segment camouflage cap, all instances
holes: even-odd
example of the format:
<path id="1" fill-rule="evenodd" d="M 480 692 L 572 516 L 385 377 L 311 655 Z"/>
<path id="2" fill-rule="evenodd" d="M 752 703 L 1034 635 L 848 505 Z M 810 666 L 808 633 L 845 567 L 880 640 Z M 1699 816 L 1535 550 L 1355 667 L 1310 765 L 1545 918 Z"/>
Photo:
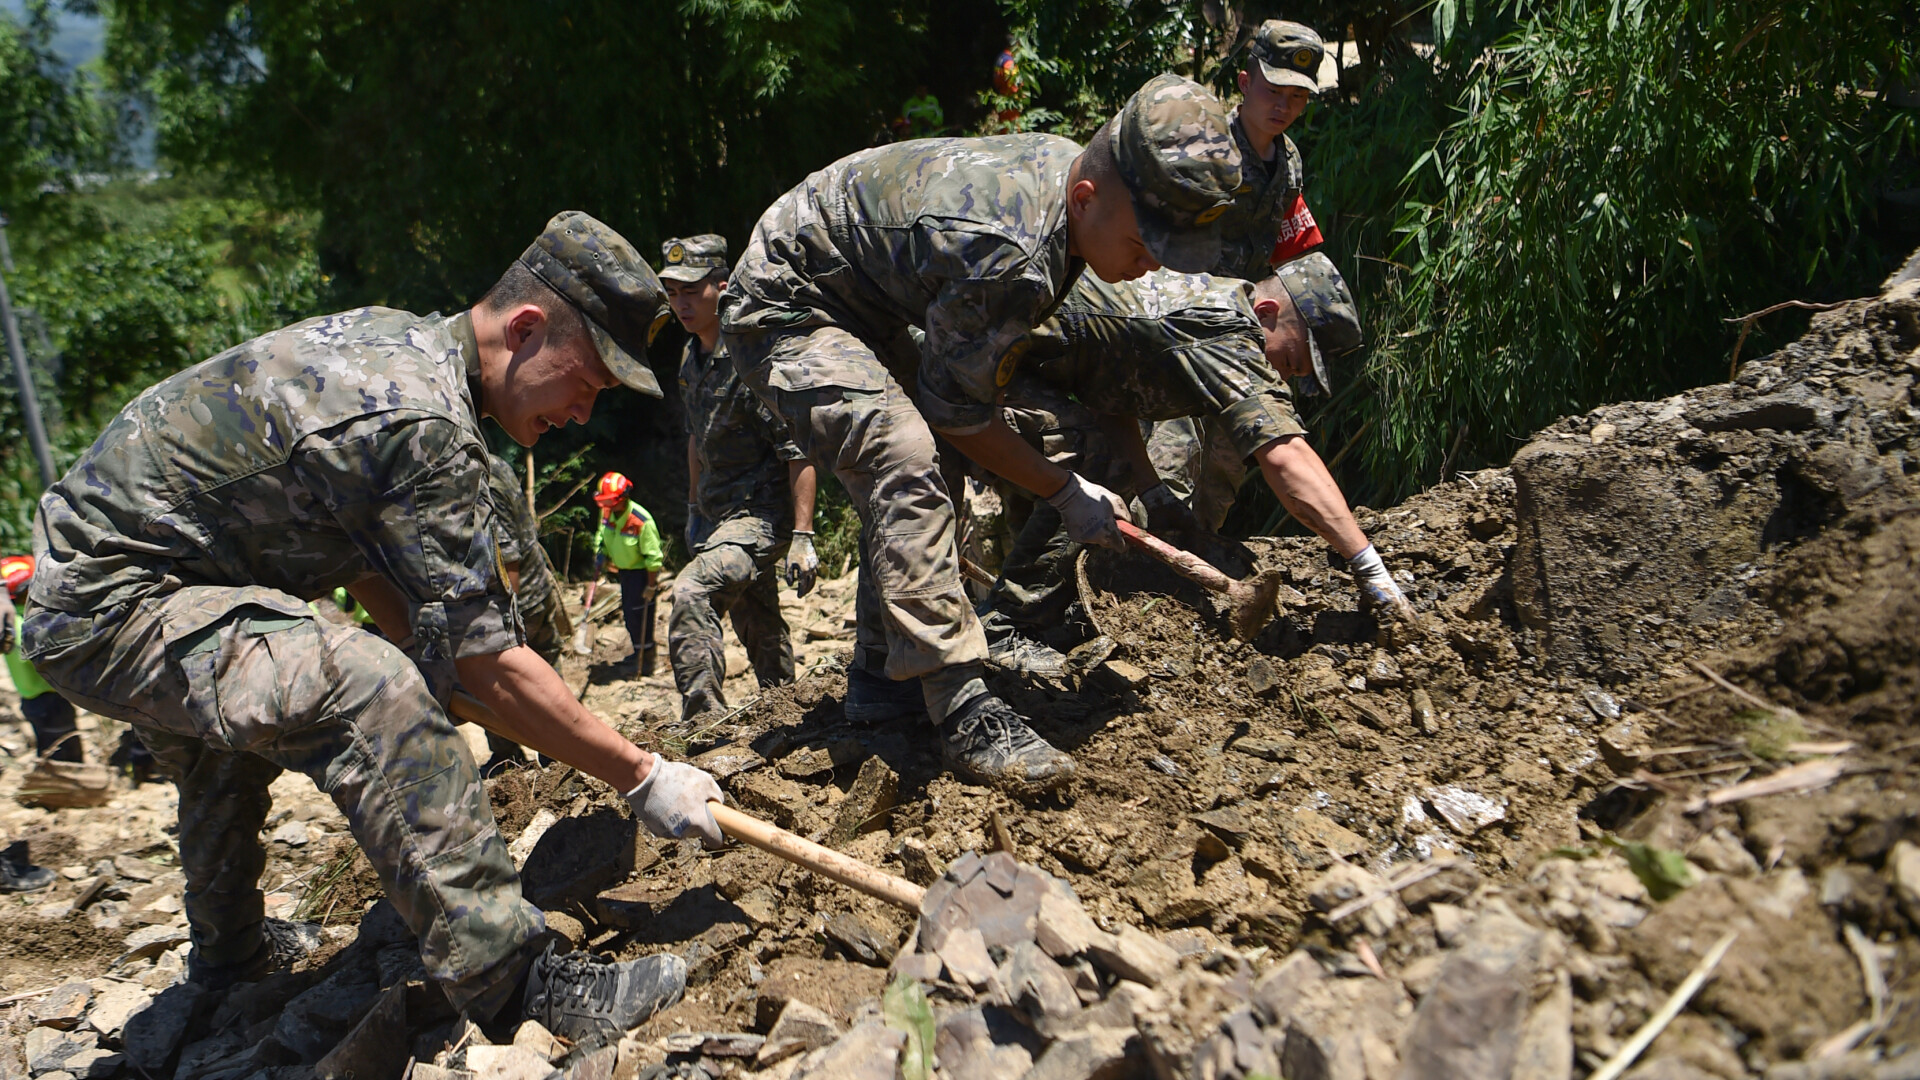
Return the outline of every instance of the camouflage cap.
<path id="1" fill-rule="evenodd" d="M 1259 27 L 1250 44 L 1250 52 L 1265 80 L 1271 84 L 1303 87 L 1311 91 L 1318 89 L 1318 73 L 1325 52 L 1323 40 L 1317 32 L 1304 24 L 1281 20 L 1268 20 Z"/>
<path id="2" fill-rule="evenodd" d="M 1363 340 L 1363 333 L 1353 298 L 1341 274 L 1326 255 L 1316 252 L 1282 265 L 1277 270 L 1277 276 L 1293 301 L 1309 334 L 1314 376 L 1302 386 L 1302 393 L 1309 395 L 1330 391 L 1331 385 L 1327 364 L 1327 357 L 1338 358 L 1359 348 Z"/>
<path id="3" fill-rule="evenodd" d="M 1131 195 L 1142 238 L 1161 266 L 1182 273 L 1204 272 L 1216 263 L 1220 245 L 1218 218 L 1229 207 L 1240 182 L 1240 161 L 1226 107 L 1200 84 L 1174 74 L 1163 74 L 1149 81 L 1129 99 L 1108 130 L 1116 162 Z"/>
<path id="4" fill-rule="evenodd" d="M 718 272 L 724 273 L 729 269 L 728 248 L 725 237 L 715 234 L 701 234 L 695 236 L 669 239 L 662 246 L 663 266 L 659 273 L 659 278 L 689 283 L 700 282 Z"/>
<path id="5" fill-rule="evenodd" d="M 584 314 L 602 361 L 623 385 L 657 398 L 664 395 L 645 357 L 646 346 L 671 314 L 659 279 L 628 241 L 611 228 L 584 212 L 571 210 L 555 215 L 518 260 Z"/>

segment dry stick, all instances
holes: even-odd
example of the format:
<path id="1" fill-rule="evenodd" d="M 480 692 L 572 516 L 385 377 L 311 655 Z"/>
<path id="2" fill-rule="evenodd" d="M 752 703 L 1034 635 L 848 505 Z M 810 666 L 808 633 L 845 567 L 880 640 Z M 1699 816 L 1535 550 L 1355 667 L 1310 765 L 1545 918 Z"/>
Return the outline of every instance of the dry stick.
<path id="1" fill-rule="evenodd" d="M 1888 989 L 1871 941 L 1853 923 L 1844 923 L 1843 927 L 1845 939 L 1860 966 L 1864 988 L 1870 1003 L 1870 1016 L 1853 1024 L 1817 1044 L 1805 1054 L 1805 1060 L 1811 1061 L 1838 1057 L 1847 1053 L 1876 1035 L 1885 1025 L 1888 1018 L 1885 1006 Z"/>
<path id="2" fill-rule="evenodd" d="M 1616 1080 L 1681 1012 L 1718 965 L 1738 935 L 1738 930 L 1730 930 L 1718 941 L 1657 1012 L 1598 1070 L 1589 1076 L 1587 1080 Z"/>
<path id="3" fill-rule="evenodd" d="M 1788 767 L 1767 776 L 1734 784 L 1693 800 L 1684 808 L 1686 813 L 1693 814 L 1709 808 L 1758 797 L 1796 793 L 1820 788 L 1832 783 L 1845 773 L 1843 764 L 1838 758 L 1823 758 Z"/>
<path id="4" fill-rule="evenodd" d="M 1457 864 L 1458 860 L 1453 858 L 1445 858 L 1424 865 L 1400 878 L 1388 882 L 1385 887 L 1347 902 L 1331 910 L 1326 917 L 1330 924 L 1339 922 L 1412 885 L 1428 879 Z"/>
<path id="5" fill-rule="evenodd" d="M 1439 482 L 1446 483 L 1452 464 L 1469 429 L 1469 424 L 1463 423 L 1460 427 L 1452 446 L 1443 460 L 1440 472 Z"/>
<path id="6" fill-rule="evenodd" d="M 1697 660 L 1688 660 L 1689 664 L 1717 685 L 1754 707 L 1781 714 L 1798 721 L 1805 726 L 1836 734 L 1840 734 L 1832 728 L 1814 721 L 1788 706 L 1778 705 L 1759 697 L 1728 681 Z"/>
<path id="7" fill-rule="evenodd" d="M 1741 350 L 1754 322 L 1764 316 L 1790 308 L 1797 308 L 1817 313 L 1833 310 L 1855 301 L 1849 300 L 1823 304 L 1817 304 L 1796 300 L 1789 300 L 1743 316 L 1723 319 L 1725 323 L 1732 324 L 1739 323 L 1741 328 L 1731 357 L 1729 381 L 1737 377 Z"/>
<path id="8" fill-rule="evenodd" d="M 1017 858 L 1013 841 L 1008 828 L 997 809 L 990 809 L 990 822 L 997 849 Z"/>

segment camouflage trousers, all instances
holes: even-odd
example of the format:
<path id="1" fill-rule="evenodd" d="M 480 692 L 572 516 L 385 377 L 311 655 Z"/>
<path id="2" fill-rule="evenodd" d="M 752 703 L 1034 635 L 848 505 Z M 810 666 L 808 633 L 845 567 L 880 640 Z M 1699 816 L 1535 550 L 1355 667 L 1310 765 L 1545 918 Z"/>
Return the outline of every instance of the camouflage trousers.
<path id="1" fill-rule="evenodd" d="M 414 663 L 393 644 L 357 628 L 330 624 L 289 594 L 261 587 L 191 586 L 85 617 L 34 608 L 25 623 L 23 641 L 47 681 L 88 710 L 132 724 L 179 788 L 180 853 L 195 967 L 219 968 L 248 963 L 262 947 L 264 851 L 259 834 L 271 806 L 268 786 L 284 768 L 305 774 L 338 805 L 386 892 L 418 939 L 422 960 L 457 1008 L 497 1006 L 525 963 L 523 948 L 545 928 L 542 913 L 522 897 L 517 876 L 466 746 Z"/>
<path id="2" fill-rule="evenodd" d="M 1224 424 L 1211 422 L 1208 418 L 1185 417 L 1156 423 L 1147 442 L 1149 456 L 1158 475 L 1177 496 L 1190 497 L 1190 507 L 1202 525 L 1217 532 L 1237 499 L 1237 494 L 1249 471 L 1246 460 L 1233 444 Z"/>
<path id="3" fill-rule="evenodd" d="M 909 397 L 868 344 L 842 327 L 816 326 L 727 337 L 728 350 L 748 383 L 785 420 L 797 445 L 818 468 L 839 478 L 862 523 L 855 663 L 896 680 L 925 676 L 929 706 L 944 711 L 943 693 L 957 692 L 979 673 L 986 656 L 986 639 L 960 582 L 954 507 L 939 466 L 932 432 Z"/>
<path id="4" fill-rule="evenodd" d="M 987 612 L 983 617 L 988 634 L 995 638 L 1011 630 L 1031 635 L 1062 623 L 1077 591 L 1073 566 L 1083 546 L 1070 540 L 1060 513 L 1047 503 L 1002 480 L 994 485 L 1005 501 L 1029 501 L 1032 508 L 1015 534 L 985 605 Z M 1003 417 L 1010 427 L 1051 462 L 1129 498 L 1136 493 L 1128 464 L 1099 424 L 1094 413 L 1059 389 L 1041 381 L 1016 376 L 1003 401 Z"/>
<path id="5" fill-rule="evenodd" d="M 729 615 L 762 689 L 794 682 L 794 659 L 788 628 L 780 609 L 777 589 L 779 566 L 789 546 L 788 538 L 775 539 L 769 527 L 765 536 L 707 542 L 675 578 L 668 626 L 670 658 L 677 690 L 682 695 L 682 718 L 690 718 L 727 706 L 724 690 L 726 667 L 722 617 Z"/>

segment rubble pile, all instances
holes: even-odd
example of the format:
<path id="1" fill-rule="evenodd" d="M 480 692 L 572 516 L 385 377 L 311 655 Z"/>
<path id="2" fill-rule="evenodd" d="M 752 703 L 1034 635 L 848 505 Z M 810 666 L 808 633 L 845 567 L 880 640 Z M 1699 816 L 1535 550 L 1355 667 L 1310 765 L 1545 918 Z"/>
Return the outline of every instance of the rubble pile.
<path id="1" fill-rule="evenodd" d="M 1545 429 L 1505 468 L 1467 474 L 1360 521 L 1421 609 L 1415 623 L 1377 623 L 1318 540 L 1266 537 L 1202 552 L 1234 574 L 1273 568 L 1284 581 L 1281 615 L 1254 641 L 1235 642 L 1210 598 L 1150 562 L 1098 550 L 1080 564 L 1087 626 L 1059 628 L 1075 674 L 1065 685 L 991 681 L 1081 768 L 1067 791 L 1026 803 L 948 776 L 921 722 L 858 728 L 841 715 L 853 578 L 836 579 L 788 610 L 804 675 L 794 687 L 758 692 L 739 656 L 727 691 L 739 711 L 696 731 L 681 727 L 669 677 L 617 678 L 626 632 L 603 626 L 596 656 L 563 669 L 588 705 L 633 737 L 709 769 L 740 808 L 928 888 L 919 913 L 896 910 L 754 849 L 710 854 L 638 832 L 622 800 L 563 766 L 520 762 L 488 782 L 496 818 L 550 927 L 579 946 L 622 957 L 672 950 L 689 962 L 687 998 L 605 1046 L 568 1046 L 539 1029 L 480 1030 L 438 1006 L 333 807 L 301 777 L 281 777 L 266 832 L 268 913 L 319 925 L 301 968 L 215 1001 L 186 988 L 170 790 L 122 787 L 107 808 L 18 809 L 24 726 L 1 724 L 0 841 L 24 840 L 61 880 L 48 892 L 0 897 L 0 1076 L 416 1077 L 1104 1077 L 1422 1080 L 1439 1077 L 1834 1080 L 1920 1076 L 1920 741 L 1909 730 L 1920 696 L 1920 280 L 1815 318 L 1800 343 L 1743 365 L 1734 381 L 1659 401 L 1612 404 Z M 88 755 L 103 761 L 116 725 L 83 716 Z"/>

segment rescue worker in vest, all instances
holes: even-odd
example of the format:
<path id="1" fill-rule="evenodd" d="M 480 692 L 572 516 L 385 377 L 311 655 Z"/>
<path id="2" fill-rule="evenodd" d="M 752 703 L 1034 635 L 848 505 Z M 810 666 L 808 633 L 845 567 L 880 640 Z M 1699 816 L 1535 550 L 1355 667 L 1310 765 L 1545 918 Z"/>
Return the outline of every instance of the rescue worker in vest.
<path id="1" fill-rule="evenodd" d="M 609 564 L 615 569 L 620 587 L 623 619 L 632 643 L 633 654 L 618 666 L 624 674 L 652 675 L 656 665 L 655 625 L 658 579 L 665 563 L 659 530 L 652 514 L 630 497 L 632 482 L 620 472 L 608 472 L 598 481 L 593 497 L 600 509 L 599 524 L 593 538 L 595 580 Z"/>
<path id="2" fill-rule="evenodd" d="M 5 584 L 5 595 L 0 597 L 0 646 L 8 673 L 21 700 L 21 710 L 34 736 L 37 755 L 56 761 L 79 762 L 83 760 L 82 747 L 77 735 L 76 714 L 73 704 L 53 689 L 19 650 L 19 618 L 16 605 L 24 602 L 34 571 L 33 555 L 13 555 L 0 558 L 0 578 Z"/>
<path id="3" fill-rule="evenodd" d="M 709 233 L 666 242 L 662 277 L 672 308 L 689 335 L 678 373 L 688 432 L 689 498 L 685 539 L 692 558 L 674 580 L 668 644 L 676 686 L 682 697 L 682 720 L 697 726 L 702 715 L 725 710 L 726 665 L 722 618 L 729 615 L 762 689 L 794 682 L 794 661 L 789 629 L 779 607 L 778 580 L 782 573 L 802 597 L 813 589 L 819 562 L 812 545 L 816 472 L 776 418 L 740 379 L 721 339 L 717 305 L 730 267 L 725 239 Z"/>
<path id="4" fill-rule="evenodd" d="M 181 864 L 192 943 L 185 994 L 198 997 L 257 980 L 297 954 L 291 934 L 263 917 L 261 828 L 271 806 L 268 786 L 283 768 L 300 771 L 331 796 L 417 943 L 426 971 L 456 1009 L 509 1026 L 531 1017 L 567 1040 L 601 1039 L 630 1028 L 683 993 L 686 965 L 671 954 L 621 962 L 552 949 L 541 912 L 526 900 L 471 759 L 445 710 L 456 683 L 494 713 L 502 732 L 624 792 L 636 816 L 654 835 L 724 841 L 707 806 L 723 796 L 710 774 L 634 746 L 584 708 L 550 665 L 528 648 L 499 556 L 481 418 L 488 415 L 522 446 L 566 422 L 586 423 L 598 392 L 620 384 L 660 397 L 643 350 L 667 310 L 654 272 L 621 236 L 584 212 L 556 215 L 482 299 L 449 317 L 370 307 L 307 320 L 241 344 L 159 382 L 133 400 L 40 502 L 35 521 L 36 570 L 22 627 L 22 651 L 54 687 L 88 710 L 130 723 L 178 780 Z M 388 640 L 319 618 L 306 603 L 345 584 L 376 617 Z"/>

